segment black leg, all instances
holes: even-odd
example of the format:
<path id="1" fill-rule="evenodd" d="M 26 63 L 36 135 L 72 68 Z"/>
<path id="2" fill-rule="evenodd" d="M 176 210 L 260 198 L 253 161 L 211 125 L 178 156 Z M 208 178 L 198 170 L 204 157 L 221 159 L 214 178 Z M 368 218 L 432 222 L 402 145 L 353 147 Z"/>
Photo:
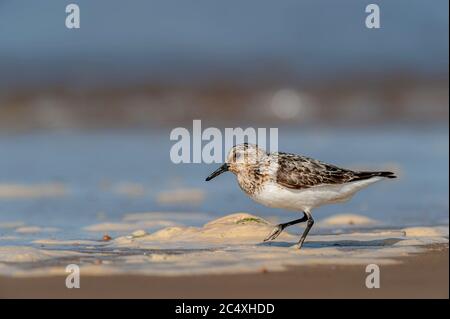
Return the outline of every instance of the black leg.
<path id="1" fill-rule="evenodd" d="M 306 238 L 308 234 L 314 223 L 314 220 L 309 212 L 305 212 L 305 214 L 307 217 L 307 225 L 297 245 L 297 249 L 301 249 Z"/>
<path id="2" fill-rule="evenodd" d="M 303 222 L 307 221 L 308 219 L 307 215 L 304 212 L 304 216 L 302 218 L 285 223 L 277 225 L 273 230 L 264 240 L 264 242 L 266 241 L 273 240 L 278 237 L 285 228 L 289 226 L 297 224 Z"/>

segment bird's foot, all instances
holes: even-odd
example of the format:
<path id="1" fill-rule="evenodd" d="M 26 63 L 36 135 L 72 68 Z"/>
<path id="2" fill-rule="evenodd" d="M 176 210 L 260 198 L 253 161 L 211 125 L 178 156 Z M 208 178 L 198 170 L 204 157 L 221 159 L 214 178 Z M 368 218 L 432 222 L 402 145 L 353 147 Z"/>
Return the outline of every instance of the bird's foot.
<path id="1" fill-rule="evenodd" d="M 298 250 L 300 250 L 303 246 L 304 241 L 301 241 L 296 244 L 292 246 L 294 248 Z"/>
<path id="2" fill-rule="evenodd" d="M 268 241 L 273 240 L 279 236 L 283 230 L 285 228 L 281 225 L 283 224 L 280 224 L 276 226 L 272 231 L 264 240 L 264 242 Z"/>

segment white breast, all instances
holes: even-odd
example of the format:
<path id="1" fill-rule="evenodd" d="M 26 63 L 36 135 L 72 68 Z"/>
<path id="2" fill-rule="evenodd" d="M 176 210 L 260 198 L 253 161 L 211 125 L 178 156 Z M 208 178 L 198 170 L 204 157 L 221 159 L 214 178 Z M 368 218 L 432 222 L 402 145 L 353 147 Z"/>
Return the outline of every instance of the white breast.
<path id="1" fill-rule="evenodd" d="M 322 205 L 343 202 L 349 199 L 358 191 L 384 178 L 381 177 L 374 177 L 369 179 L 342 184 L 326 185 L 315 186 L 310 188 L 297 190 L 298 189 L 290 189 L 273 182 L 266 183 L 260 192 L 252 196 L 252 199 L 266 206 L 283 209 L 300 211 L 309 210 Z"/>

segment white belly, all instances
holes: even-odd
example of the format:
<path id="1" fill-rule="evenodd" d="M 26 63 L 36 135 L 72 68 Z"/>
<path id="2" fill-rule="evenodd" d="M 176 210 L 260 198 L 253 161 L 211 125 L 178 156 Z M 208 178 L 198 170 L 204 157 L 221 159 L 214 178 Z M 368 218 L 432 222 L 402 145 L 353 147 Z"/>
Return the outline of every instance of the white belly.
<path id="1" fill-rule="evenodd" d="M 323 185 L 299 190 L 286 188 L 275 183 L 267 183 L 264 187 L 261 192 L 252 196 L 252 199 L 266 206 L 298 211 L 310 210 L 313 208 L 323 205 L 347 201 L 349 199 L 359 190 L 384 178 L 381 177 L 374 177 L 369 179 L 361 181 L 357 181 L 338 185 Z"/>

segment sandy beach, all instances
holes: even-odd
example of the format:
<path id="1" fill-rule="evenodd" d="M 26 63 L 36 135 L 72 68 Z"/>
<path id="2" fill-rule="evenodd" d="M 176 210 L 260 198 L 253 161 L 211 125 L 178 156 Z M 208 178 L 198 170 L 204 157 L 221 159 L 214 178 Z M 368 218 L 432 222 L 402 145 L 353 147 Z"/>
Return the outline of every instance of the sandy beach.
<path id="1" fill-rule="evenodd" d="M 434 245 L 428 252 L 396 259 L 402 263 L 380 266 L 381 280 L 380 289 L 366 289 L 365 284 L 366 275 L 364 266 L 334 266 L 330 265 L 294 267 L 282 272 L 265 272 L 248 274 L 181 276 L 136 276 L 132 275 L 104 276 L 88 276 L 82 277 L 79 289 L 66 289 L 64 276 L 39 277 L 35 278 L 20 278 L 0 277 L 0 298 L 449 298 L 449 260 L 448 245 Z"/>
<path id="2" fill-rule="evenodd" d="M 368 298 L 449 298 L 449 122 L 448 17 L 449 1 L 380 1 L 371 4 L 354 1 L 173 1 L 138 1 L 100 0 L 66 4 L 53 0 L 0 2 L 0 300 L 17 298 L 108 299 L 174 299 L 173 303 L 188 303 L 185 299 L 266 299 L 266 303 L 289 297 L 295 316 L 304 316 L 297 299 Z M 339 314 L 358 311 L 340 304 Z M 146 305 L 145 314 L 152 316 L 153 308 Z M 320 314 L 324 307 L 311 307 L 307 307 Z M 153 300 L 152 304 L 163 306 L 164 300 Z M 200 314 L 183 310 L 174 314 Z"/>
<path id="3" fill-rule="evenodd" d="M 389 228 L 384 227 L 376 221 L 360 215 L 336 215 L 317 222 L 317 233 L 312 234 L 301 251 L 293 247 L 299 236 L 289 232 L 283 232 L 275 242 L 261 242 L 263 238 L 275 225 L 260 217 L 246 213 L 234 213 L 208 222 L 201 227 L 185 226 L 168 226 L 152 233 L 137 231 L 105 241 L 41 239 L 32 242 L 30 246 L 0 246 L 0 298 L 239 298 L 365 298 L 448 297 L 448 226 Z M 366 267 L 370 264 L 376 264 L 380 270 L 380 288 L 366 289 Z M 67 265 L 78 265 L 80 277 L 80 288 L 66 289 Z M 124 218 L 124 223 L 139 219 L 136 227 L 142 226 L 142 222 L 161 217 L 154 213 L 130 214 Z M 102 230 L 111 224 L 103 224 Z"/>

